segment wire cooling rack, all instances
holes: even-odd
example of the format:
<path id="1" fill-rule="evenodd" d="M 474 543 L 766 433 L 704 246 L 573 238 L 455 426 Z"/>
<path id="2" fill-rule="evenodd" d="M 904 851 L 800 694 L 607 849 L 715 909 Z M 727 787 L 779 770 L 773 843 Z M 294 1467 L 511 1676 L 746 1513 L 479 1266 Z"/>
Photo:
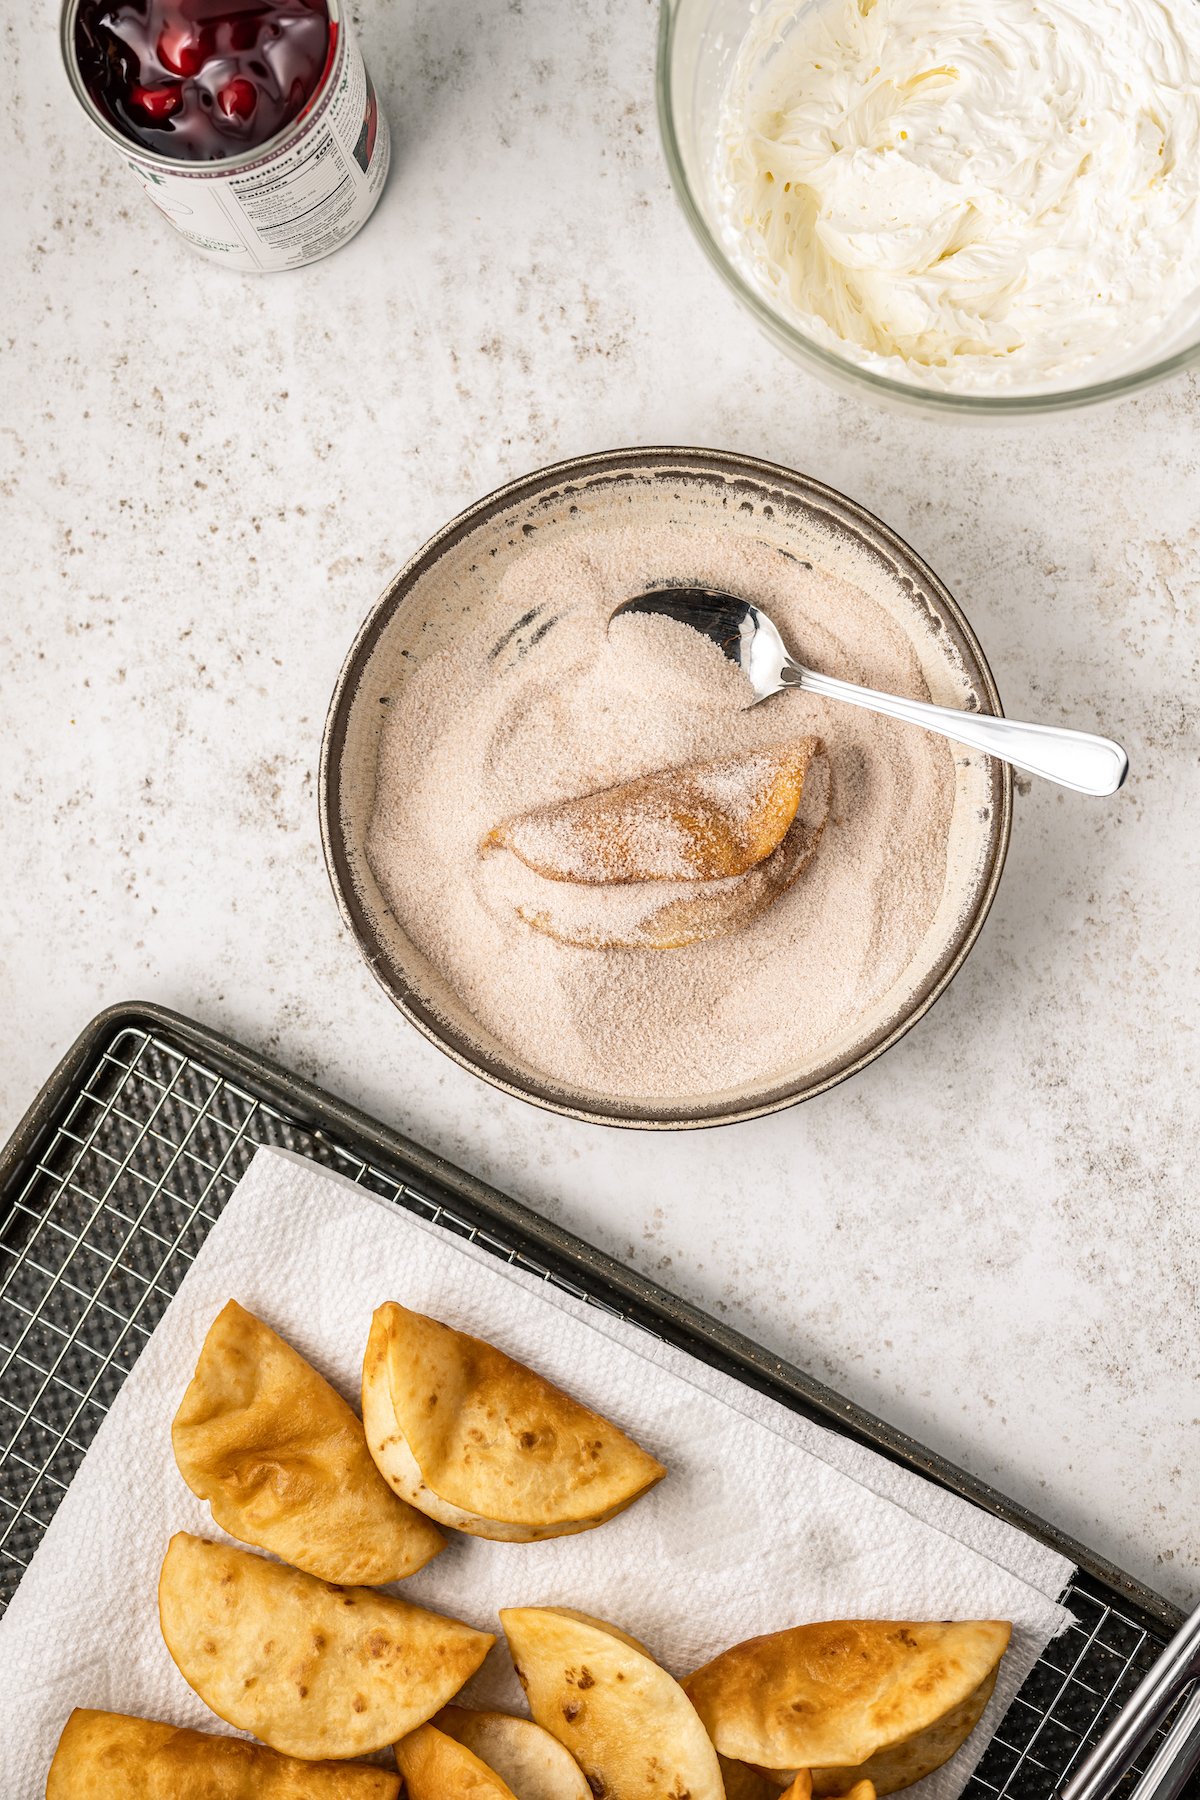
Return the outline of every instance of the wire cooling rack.
<path id="1" fill-rule="evenodd" d="M 509 1220 L 485 1225 L 464 1176 L 460 1209 L 450 1201 L 457 1172 L 444 1167 L 415 1181 L 403 1160 L 357 1142 L 345 1108 L 240 1051 L 235 1054 L 252 1081 L 238 1081 L 220 1067 L 221 1057 L 197 1054 L 198 1028 L 148 1008 L 98 1020 L 53 1079 L 0 1164 L 0 1613 L 7 1606 L 101 1421 L 258 1145 L 281 1147 L 333 1168 L 373 1192 L 607 1310 L 634 1315 L 602 1273 L 588 1275 L 585 1247 L 578 1245 L 578 1281 L 555 1269 L 534 1236 Z M 1003 1720 L 965 1792 L 970 1800 L 1048 1800 L 1160 1652 L 1168 1634 L 1161 1602 L 1157 1618 L 1099 1574 L 1080 1569 L 1063 1598 L 1075 1621 L 1045 1652 Z M 685 1345 L 704 1358 L 710 1347 L 694 1329 Z M 205 1033 L 206 1044 L 234 1047 Z M 1132 1793 L 1136 1771 L 1119 1792 Z"/>

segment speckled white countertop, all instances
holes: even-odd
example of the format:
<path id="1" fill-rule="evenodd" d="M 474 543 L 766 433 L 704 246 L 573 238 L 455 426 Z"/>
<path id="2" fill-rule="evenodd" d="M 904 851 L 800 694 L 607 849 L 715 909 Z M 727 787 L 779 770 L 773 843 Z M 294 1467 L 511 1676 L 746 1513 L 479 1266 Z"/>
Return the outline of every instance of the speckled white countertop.
<path id="1" fill-rule="evenodd" d="M 827 391 L 776 357 L 713 278 L 671 200 L 653 121 L 651 0 L 366 6 L 360 38 L 395 131 L 395 169 L 378 214 L 354 245 L 303 273 L 243 279 L 204 264 L 173 236 L 77 111 L 60 70 L 51 4 L 6 19 L 0 678 L 3 683 L 0 1133 L 10 1130 L 60 1053 L 95 1010 L 119 998 L 150 997 L 229 1030 L 535 1205 L 783 1352 L 1187 1603 L 1200 1598 L 1200 1272 L 1195 1195 L 1200 844 L 1196 836 L 1200 381 L 1193 375 L 1113 410 L 1034 427 L 974 430 L 885 414 Z M 805 469 L 875 509 L 930 560 L 969 610 L 1011 712 L 1101 727 L 1128 742 L 1135 774 L 1116 802 L 1091 804 L 1042 786 L 1020 795 L 1008 873 L 980 946 L 934 1013 L 868 1073 L 798 1111 L 712 1134 L 641 1136 L 565 1123 L 498 1095 L 449 1063 L 395 1015 L 340 928 L 319 852 L 314 783 L 324 709 L 350 637 L 387 577 L 446 518 L 509 475 L 601 446 L 664 442 L 732 447 Z"/>

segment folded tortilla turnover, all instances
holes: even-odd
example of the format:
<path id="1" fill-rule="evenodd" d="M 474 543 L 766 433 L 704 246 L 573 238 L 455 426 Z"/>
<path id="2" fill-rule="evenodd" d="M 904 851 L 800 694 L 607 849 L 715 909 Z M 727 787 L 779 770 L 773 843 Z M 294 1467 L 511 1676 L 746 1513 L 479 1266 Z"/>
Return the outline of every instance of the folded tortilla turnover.
<path id="1" fill-rule="evenodd" d="M 814 1796 L 845 1795 L 863 1780 L 872 1782 L 880 1798 L 910 1785 L 947 1762 L 975 1727 L 994 1688 L 998 1667 L 1010 1639 L 1011 1625 L 997 1621 L 924 1623 L 845 1621 L 808 1625 L 753 1639 L 730 1648 L 683 1683 L 721 1754 L 771 1770 L 812 1770 Z"/>
<path id="2" fill-rule="evenodd" d="M 717 1755 L 727 1800 L 811 1800 L 811 1777 L 807 1771 L 799 1771 L 785 1791 L 780 1786 L 779 1778 L 753 1766 Z"/>
<path id="3" fill-rule="evenodd" d="M 500 1618 L 532 1715 L 568 1749 L 582 1769 L 594 1794 L 608 1800 L 659 1800 L 687 1796 L 689 1800 L 723 1800 L 722 1778 L 715 1750 L 697 1714 L 679 1684 L 633 1639 L 600 1621 L 563 1609 L 520 1608 L 501 1611 Z"/>
<path id="4" fill-rule="evenodd" d="M 234 1538 L 264 1549 L 321 1580 L 378 1586 L 411 1575 L 444 1547 L 444 1537 L 425 1516 L 400 1501 L 382 1478 L 367 1449 L 363 1428 L 354 1411 L 317 1371 L 271 1329 L 231 1299 L 209 1329 L 192 1379 L 172 1425 L 172 1442 L 179 1470 L 192 1491 L 209 1502 L 215 1522 Z"/>
<path id="5" fill-rule="evenodd" d="M 159 1582 L 160 1624 L 168 1650 L 186 1680 L 217 1716 L 287 1754 L 304 1759 L 353 1758 L 387 1746 L 433 1716 L 482 1664 L 494 1637 L 371 1588 L 336 1586 L 238 1549 L 178 1532 L 169 1544 Z"/>
<path id="6" fill-rule="evenodd" d="M 375 1311 L 364 1361 L 363 1416 L 370 1453 L 396 1494 L 443 1523 L 485 1538 L 527 1541 L 588 1530 L 621 1511 L 663 1476 L 664 1468 L 610 1423 L 492 1345 L 391 1302 Z"/>
<path id="7" fill-rule="evenodd" d="M 559 942 L 584 948 L 673 950 L 747 929 L 800 879 L 817 852 L 828 817 L 831 788 L 829 762 L 824 755 L 816 755 L 810 765 L 797 812 L 780 843 L 765 858 L 740 875 L 715 880 L 663 881 L 599 885 L 545 880 L 517 861 L 496 872 L 496 897 L 511 905 L 526 924 Z"/>
<path id="8" fill-rule="evenodd" d="M 796 815 L 808 766 L 819 740 L 809 737 L 758 752 L 656 771 L 588 795 L 538 807 L 502 822 L 485 837 L 481 849 L 506 848 L 546 879 L 584 883 L 709 880 L 740 876 L 776 850 Z"/>
<path id="9" fill-rule="evenodd" d="M 518 1800 L 504 1780 L 467 1747 L 431 1725 L 424 1725 L 395 1745 L 395 1756 L 404 1784 L 406 1800 Z"/>
<path id="10" fill-rule="evenodd" d="M 593 1800 L 592 1790 L 574 1758 L 555 1737 L 534 1721 L 498 1712 L 473 1710 L 453 1705 L 438 1714 L 433 1724 L 463 1745 L 505 1781 L 517 1800 Z"/>
<path id="11" fill-rule="evenodd" d="M 300 1762 L 257 1744 L 118 1714 L 76 1708 L 65 1726 L 47 1778 L 46 1800 L 398 1800 L 401 1779 L 387 1770 L 330 1761 Z"/>

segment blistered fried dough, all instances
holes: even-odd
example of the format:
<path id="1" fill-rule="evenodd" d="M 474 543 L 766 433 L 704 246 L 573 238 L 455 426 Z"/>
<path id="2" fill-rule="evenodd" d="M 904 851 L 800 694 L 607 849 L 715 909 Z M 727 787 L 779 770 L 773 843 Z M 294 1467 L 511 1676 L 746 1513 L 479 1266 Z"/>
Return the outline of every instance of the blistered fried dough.
<path id="1" fill-rule="evenodd" d="M 773 1771 L 811 1770 L 816 1796 L 843 1795 L 869 1780 L 881 1797 L 913 1784 L 949 1759 L 974 1729 L 994 1688 L 998 1667 L 1009 1641 L 1012 1627 L 1000 1621 L 924 1623 L 845 1621 L 804 1626 L 749 1640 L 726 1651 L 686 1680 L 684 1686 L 721 1754 Z"/>
<path id="2" fill-rule="evenodd" d="M 453 1705 L 444 1709 L 433 1721 L 437 1728 L 467 1748 L 503 1780 L 517 1800 L 593 1800 L 592 1791 L 574 1758 L 556 1738 L 532 1720 L 492 1711 L 477 1711 Z"/>
<path id="3" fill-rule="evenodd" d="M 965 1742 L 981 1718 L 996 1684 L 997 1672 L 994 1668 L 977 1689 L 928 1728 L 874 1754 L 863 1763 L 849 1768 L 813 1770 L 813 1793 L 817 1800 L 848 1800 L 849 1795 L 858 1800 L 860 1787 L 881 1798 L 907 1788 L 947 1762 Z"/>
<path id="4" fill-rule="evenodd" d="M 491 1635 L 367 1587 L 339 1587 L 236 1548 L 179 1533 L 170 1541 L 159 1582 L 160 1623 L 167 1648 L 183 1676 L 216 1715 L 286 1754 L 305 1759 L 357 1757 L 391 1744 L 433 1716 L 477 1670 L 495 1639 Z"/>
<path id="5" fill-rule="evenodd" d="M 726 1792 L 726 1800 L 812 1800 L 816 1792 L 812 1771 L 799 1769 L 789 1780 L 789 1774 L 755 1768 L 751 1765 L 736 1763 L 719 1756 Z M 844 1800 L 877 1800 L 876 1790 L 870 1780 L 860 1780 L 845 1791 Z"/>
<path id="6" fill-rule="evenodd" d="M 778 1777 L 750 1765 L 717 1755 L 725 1792 L 725 1800 L 784 1800 Z M 799 1771 L 788 1787 L 786 1800 L 811 1800 L 811 1778 L 806 1771 Z"/>
<path id="7" fill-rule="evenodd" d="M 124 1715 L 79 1709 L 72 1713 L 63 1732 L 48 1775 L 45 1800 L 398 1800 L 401 1779 L 387 1770 L 332 1761 L 300 1762 L 260 1745 Z"/>
<path id="8" fill-rule="evenodd" d="M 423 1515 L 399 1500 L 383 1479 L 369 1454 L 359 1417 L 314 1368 L 270 1328 L 231 1299 L 212 1324 L 171 1431 L 178 1469 L 193 1492 L 209 1502 L 215 1522 L 233 1537 L 271 1552 L 285 1561 L 325 1581 L 378 1585 L 411 1575 L 444 1547 L 443 1534 Z"/>
<path id="9" fill-rule="evenodd" d="M 591 1529 L 625 1508 L 666 1473 L 661 1465 L 612 1424 L 494 1346 L 392 1302 L 375 1312 L 364 1361 L 363 1412 L 369 1450 L 396 1493 L 443 1523 L 486 1538 L 527 1541 Z"/>
<path id="10" fill-rule="evenodd" d="M 589 795 L 537 808 L 502 822 L 485 837 L 481 849 L 506 848 L 547 880 L 587 883 L 615 883 L 722 879 L 741 875 L 768 857 L 781 843 L 797 811 L 808 767 L 819 741 L 808 737 L 765 751 L 657 771 Z"/>
<path id="11" fill-rule="evenodd" d="M 506 1782 L 467 1747 L 431 1725 L 424 1725 L 395 1745 L 396 1760 L 404 1782 L 406 1800 L 518 1800 Z"/>
<path id="12" fill-rule="evenodd" d="M 724 1800 L 717 1755 L 697 1714 L 678 1683 L 632 1639 L 599 1621 L 560 1608 L 502 1610 L 500 1617 L 533 1717 L 570 1750 L 595 1794 L 611 1800 L 663 1800 L 669 1796 L 688 1796 L 690 1800 Z"/>
<path id="13" fill-rule="evenodd" d="M 649 883 L 608 887 L 550 883 L 522 870 L 523 879 L 507 882 L 515 909 L 528 925 L 559 942 L 592 949 L 616 948 L 669 950 L 732 934 L 748 927 L 796 883 L 816 853 L 829 812 L 830 768 L 822 755 L 812 760 L 798 812 L 780 845 L 764 860 L 740 876 L 711 882 Z"/>

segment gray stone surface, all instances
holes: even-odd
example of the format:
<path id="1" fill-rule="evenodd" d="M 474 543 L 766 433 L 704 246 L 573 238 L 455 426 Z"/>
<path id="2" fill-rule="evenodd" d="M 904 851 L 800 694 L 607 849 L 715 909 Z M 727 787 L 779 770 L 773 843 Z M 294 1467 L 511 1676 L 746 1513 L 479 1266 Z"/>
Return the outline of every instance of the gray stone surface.
<path id="1" fill-rule="evenodd" d="M 1199 1596 L 1197 1133 L 1197 604 L 1200 593 L 1196 375 L 1120 406 L 1038 426 L 980 430 L 888 414 L 827 391 L 777 358 L 712 277 L 672 202 L 656 138 L 652 88 L 654 7 L 644 0 L 424 6 L 371 3 L 360 36 L 396 133 L 394 174 L 377 216 L 354 245 L 306 272 L 256 279 L 222 274 L 177 242 L 75 107 L 59 70 L 51 6 L 7 18 L 0 670 L 3 684 L 0 1129 L 8 1130 L 84 1020 L 108 1001 L 150 996 L 233 1031 L 565 1222 L 791 1356 L 1186 1602 Z M 391 1011 L 340 929 L 320 859 L 314 783 L 323 712 L 349 639 L 386 577 L 446 518 L 503 479 L 564 456 L 620 443 L 730 446 L 806 469 L 875 509 L 925 554 L 969 610 L 1011 712 L 1105 727 L 1130 745 L 1134 778 L 1114 803 L 1089 803 L 1040 786 L 1020 795 L 1010 866 L 994 914 L 967 968 L 929 1018 L 868 1073 L 800 1111 L 717 1133 L 641 1137 L 563 1123 L 499 1096 L 442 1058 Z"/>

